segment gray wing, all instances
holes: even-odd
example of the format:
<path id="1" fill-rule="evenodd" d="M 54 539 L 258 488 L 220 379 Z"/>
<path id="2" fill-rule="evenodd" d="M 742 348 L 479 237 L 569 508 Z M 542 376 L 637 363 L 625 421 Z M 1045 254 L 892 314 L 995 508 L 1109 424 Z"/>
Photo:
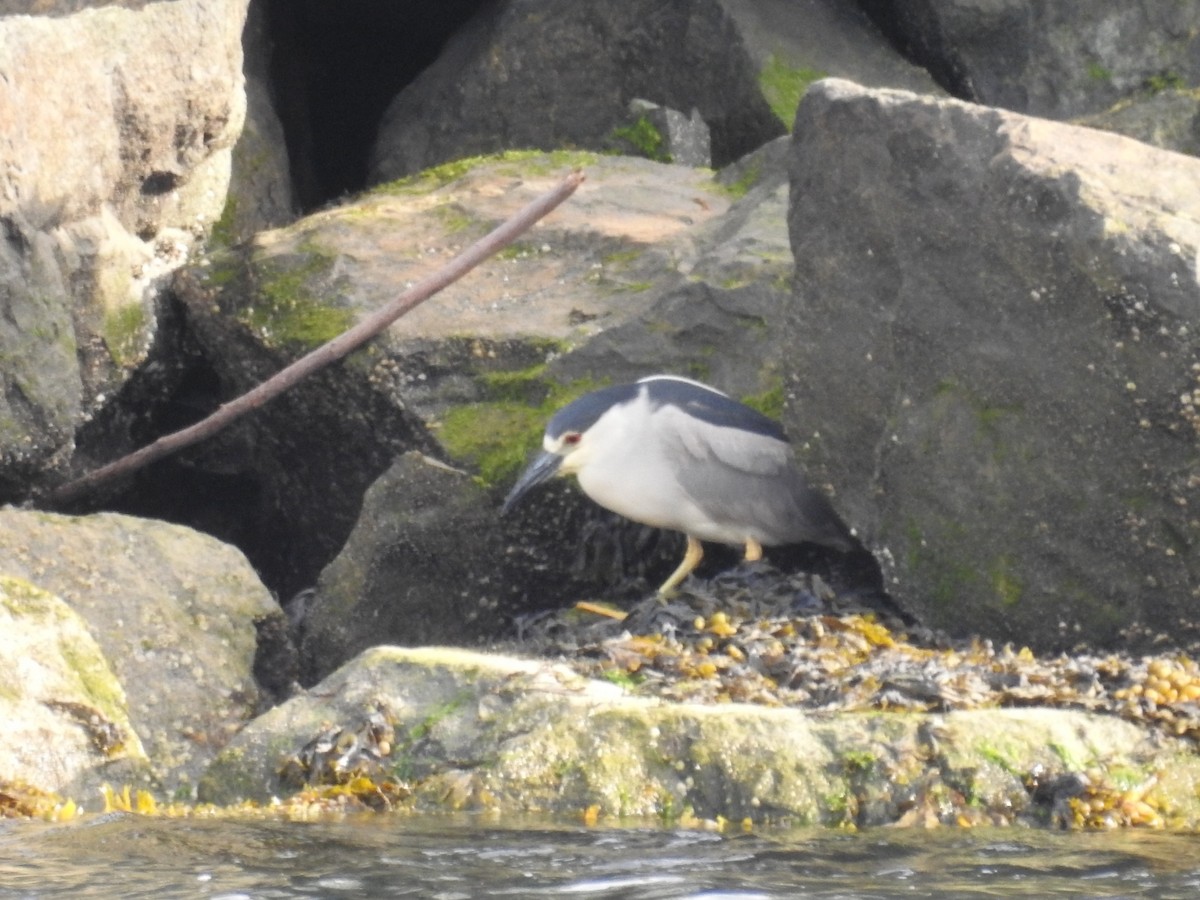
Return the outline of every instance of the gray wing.
<path id="1" fill-rule="evenodd" d="M 796 464 L 790 444 L 773 436 L 710 424 L 700 427 L 679 409 L 664 407 L 654 414 L 663 416 L 661 431 L 665 452 L 686 463 L 678 467 L 680 486 L 714 519 L 736 525 L 753 522 L 768 544 L 787 544 L 810 541 L 848 551 L 853 546 L 848 531 L 823 493 L 812 487 Z"/>

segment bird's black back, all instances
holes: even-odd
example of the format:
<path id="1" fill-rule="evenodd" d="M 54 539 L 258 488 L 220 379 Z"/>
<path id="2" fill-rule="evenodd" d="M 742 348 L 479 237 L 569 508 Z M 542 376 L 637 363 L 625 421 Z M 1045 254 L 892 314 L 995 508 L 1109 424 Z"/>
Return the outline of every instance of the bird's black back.
<path id="1" fill-rule="evenodd" d="M 680 407 L 691 416 L 713 425 L 741 430 L 787 442 L 783 428 L 778 422 L 720 392 L 697 383 L 672 377 L 655 377 L 642 380 L 632 387 L 646 386 L 651 405 L 658 406 L 670 404 Z"/>

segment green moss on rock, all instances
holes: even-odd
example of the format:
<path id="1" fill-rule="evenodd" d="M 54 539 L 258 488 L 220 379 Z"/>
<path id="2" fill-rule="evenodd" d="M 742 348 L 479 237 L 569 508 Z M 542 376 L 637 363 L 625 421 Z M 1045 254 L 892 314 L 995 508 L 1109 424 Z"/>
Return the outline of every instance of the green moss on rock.
<path id="1" fill-rule="evenodd" d="M 50 659 L 41 660 L 42 664 L 52 666 L 74 683 L 79 692 L 74 699 L 93 705 L 107 720 L 118 724 L 128 733 L 133 732 L 127 714 L 125 693 L 102 651 L 82 621 L 66 603 L 53 594 L 19 578 L 0 575 L 0 607 L 7 611 L 15 621 L 40 621 L 56 634 L 55 642 L 60 664 Z"/>
<path id="2" fill-rule="evenodd" d="M 547 152 L 538 150 L 511 150 L 498 154 L 467 157 L 451 161 L 381 185 L 373 189 L 370 193 L 411 195 L 430 192 L 458 180 L 477 168 L 488 165 L 505 164 L 512 167 L 512 174 L 529 176 L 544 175 L 565 168 L 579 168 L 593 164 L 598 158 L 597 154 L 583 151 L 563 150 Z"/>
<path id="3" fill-rule="evenodd" d="M 115 363 L 122 367 L 133 365 L 137 361 L 147 333 L 147 315 L 141 304 L 136 302 L 131 302 L 106 310 L 104 318 L 103 329 L 104 341 Z"/>
<path id="4" fill-rule="evenodd" d="M 316 347 L 339 335 L 354 324 L 354 314 L 349 310 L 332 305 L 330 299 L 317 291 L 318 285 L 326 280 L 333 267 L 334 257 L 307 240 L 301 247 L 303 257 L 264 262 L 260 268 L 258 286 L 254 303 L 239 312 L 239 319 L 258 334 L 266 342 L 276 346 L 294 344 L 307 348 Z"/>
<path id="5" fill-rule="evenodd" d="M 672 158 L 664 149 L 665 139 L 657 127 L 646 116 L 642 116 L 631 125 L 618 127 L 613 130 L 613 138 L 628 145 L 641 155 L 649 159 L 661 162 L 671 162 Z"/>
<path id="6" fill-rule="evenodd" d="M 755 160 L 754 162 L 747 164 L 741 174 L 736 178 L 726 183 L 719 181 L 715 183 L 722 192 L 733 199 L 738 199 L 746 195 L 753 186 L 758 183 L 763 174 L 762 160 Z"/>
<path id="7" fill-rule="evenodd" d="M 785 395 L 781 378 L 776 378 L 774 384 L 769 388 L 761 393 L 742 397 L 742 402 L 754 409 L 775 420 L 780 420 L 783 416 L 785 404 Z"/>
<path id="8" fill-rule="evenodd" d="M 790 131 L 793 126 L 797 107 L 801 98 L 812 83 L 826 77 L 828 73 L 808 67 L 790 66 L 773 54 L 759 73 L 759 86 L 771 109 Z"/>
<path id="9" fill-rule="evenodd" d="M 453 407 L 444 417 L 437 433 L 442 444 L 453 457 L 475 467 L 483 484 L 492 485 L 510 480 L 526 462 L 531 451 L 539 446 L 545 423 L 560 406 L 599 386 L 591 380 L 581 380 L 564 386 L 542 378 L 543 365 L 523 372 L 491 373 L 482 378 L 491 395 L 485 401 Z"/>
<path id="10" fill-rule="evenodd" d="M 236 243 L 236 222 L 238 205 L 237 200 L 232 193 L 227 196 L 225 204 L 219 217 L 212 227 L 209 238 L 210 246 L 228 247 Z"/>

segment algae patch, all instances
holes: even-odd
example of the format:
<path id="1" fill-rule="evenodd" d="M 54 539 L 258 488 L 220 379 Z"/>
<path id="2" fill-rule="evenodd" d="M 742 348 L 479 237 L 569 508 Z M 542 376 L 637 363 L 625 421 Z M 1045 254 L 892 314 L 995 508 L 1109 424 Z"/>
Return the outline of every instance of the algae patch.
<path id="1" fill-rule="evenodd" d="M 448 162 L 384 184 L 372 189 L 371 194 L 420 194 L 430 192 L 460 179 L 475 169 L 495 164 L 501 173 L 527 177 L 548 174 L 566 168 L 579 168 L 595 163 L 599 157 L 594 152 L 563 150 L 547 152 L 539 150 L 511 150 L 498 154 L 466 157 Z"/>
<path id="2" fill-rule="evenodd" d="M 775 114 L 786 126 L 791 131 L 800 99 L 812 83 L 825 77 L 828 73 L 808 67 L 789 66 L 776 56 L 772 54 L 760 72 L 758 79 L 760 88 L 764 97 Z"/>
<path id="3" fill-rule="evenodd" d="M 745 196 L 759 181 L 763 174 L 762 161 L 757 160 L 745 166 L 744 170 L 735 178 L 728 182 L 716 181 L 716 186 L 729 197 L 735 200 Z"/>
<path id="4" fill-rule="evenodd" d="M 131 366 L 137 362 L 146 336 L 148 320 L 145 311 L 140 303 L 131 302 L 106 310 L 104 317 L 103 332 L 105 343 L 115 363 L 121 367 Z"/>
<path id="5" fill-rule="evenodd" d="M 318 346 L 339 335 L 354 324 L 354 315 L 350 310 L 333 306 L 331 300 L 319 293 L 319 286 L 327 283 L 336 258 L 307 241 L 301 248 L 302 257 L 265 261 L 261 264 L 254 304 L 239 312 L 238 319 L 252 329 L 267 343 L 275 346 L 297 344 L 305 348 Z"/>
<path id="6" fill-rule="evenodd" d="M 582 380 L 564 386 L 542 378 L 543 365 L 523 372 L 491 373 L 481 378 L 486 400 L 457 406 L 447 412 L 438 429 L 437 436 L 450 455 L 475 467 L 484 485 L 494 485 L 510 480 L 526 462 L 530 452 L 539 445 L 546 421 L 564 404 L 599 386 L 594 381 Z"/>
<path id="7" fill-rule="evenodd" d="M 781 419 L 784 413 L 785 397 L 782 381 L 776 377 L 775 384 L 761 393 L 742 397 L 742 402 L 746 405 L 777 421 Z"/>
<path id="8" fill-rule="evenodd" d="M 665 139 L 657 127 L 645 116 L 641 116 L 637 121 L 630 125 L 615 128 L 612 133 L 618 142 L 629 146 L 640 155 L 655 161 L 667 163 L 672 161 L 671 155 L 664 150 Z"/>

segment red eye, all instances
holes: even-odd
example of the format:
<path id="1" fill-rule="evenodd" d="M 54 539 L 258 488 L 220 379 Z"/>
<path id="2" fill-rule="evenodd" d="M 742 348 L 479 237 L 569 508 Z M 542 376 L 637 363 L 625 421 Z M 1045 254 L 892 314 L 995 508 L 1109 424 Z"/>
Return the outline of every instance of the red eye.
<path id="1" fill-rule="evenodd" d="M 581 434 L 576 432 L 572 432 L 564 435 L 562 441 L 564 445 L 573 445 L 578 444 L 581 438 Z"/>

